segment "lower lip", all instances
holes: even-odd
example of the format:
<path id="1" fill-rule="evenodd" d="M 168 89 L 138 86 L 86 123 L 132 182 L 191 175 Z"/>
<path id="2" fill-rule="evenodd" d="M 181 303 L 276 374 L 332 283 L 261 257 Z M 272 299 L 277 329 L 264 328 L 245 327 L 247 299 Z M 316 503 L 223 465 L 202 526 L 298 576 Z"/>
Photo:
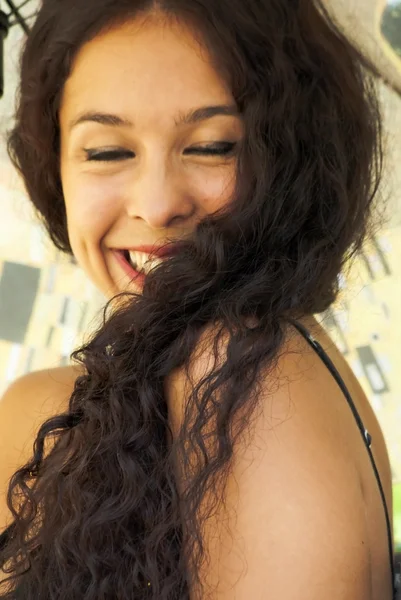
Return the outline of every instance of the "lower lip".
<path id="1" fill-rule="evenodd" d="M 140 273 L 133 268 L 127 260 L 122 252 L 118 251 L 113 251 L 119 263 L 125 272 L 131 279 L 135 278 L 135 282 L 142 286 L 144 285 L 145 280 L 146 276 L 144 273 Z"/>

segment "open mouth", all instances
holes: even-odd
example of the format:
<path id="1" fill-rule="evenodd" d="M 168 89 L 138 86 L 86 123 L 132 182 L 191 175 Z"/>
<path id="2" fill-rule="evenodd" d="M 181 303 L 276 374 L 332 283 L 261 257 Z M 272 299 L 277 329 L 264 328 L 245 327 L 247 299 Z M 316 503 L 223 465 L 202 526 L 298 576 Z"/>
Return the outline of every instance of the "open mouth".
<path id="1" fill-rule="evenodd" d="M 162 262 L 164 260 L 161 258 L 154 258 L 150 259 L 148 254 L 141 252 L 123 250 L 122 254 L 124 258 L 133 270 L 144 275 L 147 275 L 151 269 L 152 269 Z"/>
<path id="2" fill-rule="evenodd" d="M 123 250 L 122 253 L 125 259 L 128 263 L 135 271 L 140 272 L 140 269 L 139 269 L 137 264 L 131 258 L 130 254 L 128 250 Z"/>

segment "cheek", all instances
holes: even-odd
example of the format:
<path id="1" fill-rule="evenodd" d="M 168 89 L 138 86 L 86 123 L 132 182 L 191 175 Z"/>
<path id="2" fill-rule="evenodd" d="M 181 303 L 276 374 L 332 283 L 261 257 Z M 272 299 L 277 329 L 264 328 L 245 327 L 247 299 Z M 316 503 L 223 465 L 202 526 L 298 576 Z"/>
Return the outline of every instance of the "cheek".
<path id="1" fill-rule="evenodd" d="M 85 177 L 78 177 L 63 186 L 66 208 L 68 229 L 71 237 L 80 237 L 85 234 L 85 238 L 95 239 L 105 234 L 116 219 L 118 211 L 120 192 L 119 186 L 114 183 L 112 184 L 108 181 Z"/>
<path id="2" fill-rule="evenodd" d="M 214 212 L 231 201 L 233 195 L 235 184 L 235 168 L 224 167 L 208 174 L 200 173 L 192 178 L 192 193 L 198 200 L 204 210 L 208 213 Z"/>

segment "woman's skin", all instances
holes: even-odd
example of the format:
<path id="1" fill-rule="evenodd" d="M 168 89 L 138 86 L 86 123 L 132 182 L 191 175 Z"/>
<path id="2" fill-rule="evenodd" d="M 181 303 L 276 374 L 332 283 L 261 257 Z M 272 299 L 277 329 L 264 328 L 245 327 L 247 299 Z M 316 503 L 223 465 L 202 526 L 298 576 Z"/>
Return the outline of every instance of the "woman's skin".
<path id="1" fill-rule="evenodd" d="M 169 238 L 176 240 L 191 232 L 198 221 L 227 203 L 232 196 L 237 163 L 235 146 L 231 151 L 226 143 L 239 144 L 243 134 L 243 125 L 230 90 L 212 65 L 210 59 L 188 29 L 154 19 L 127 23 L 97 37 L 82 47 L 77 56 L 63 94 L 60 112 L 61 144 L 61 174 L 71 246 L 77 261 L 97 287 L 108 297 L 129 288 L 138 292 L 138 284 L 132 284 L 113 253 L 114 248 L 122 249 L 144 245 L 161 245 Z M 176 123 L 180 117 L 197 108 L 222 105 L 233 107 L 234 115 L 218 115 L 193 123 Z M 89 113 L 102 113 L 114 116 L 130 124 L 115 124 L 85 120 L 73 126 L 76 121 Z M 87 149 L 97 152 L 113 151 L 115 160 L 107 162 L 88 160 Z M 227 154 L 210 155 L 194 150 L 216 144 Z"/>
<path id="2" fill-rule="evenodd" d="M 197 122 L 176 124 L 181 116 L 201 107 L 236 106 L 231 91 L 189 29 L 149 17 L 144 21 L 135 20 L 97 36 L 79 51 L 63 93 L 60 111 L 61 147 L 61 174 L 71 247 L 79 264 L 99 290 L 108 298 L 124 290 L 140 291 L 120 266 L 113 250 L 143 245 L 161 245 L 169 239 L 179 239 L 192 231 L 199 220 L 228 203 L 233 195 L 237 162 L 235 148 L 227 155 L 202 154 L 194 150 L 217 143 L 240 143 L 244 133 L 241 117 L 235 114 L 217 116 Z M 248 541 L 248 563 L 250 570 L 236 590 L 241 598 L 263 597 L 266 577 L 272 590 L 287 582 L 274 562 L 287 571 L 300 588 L 311 585 L 319 573 L 319 566 L 312 575 L 310 558 L 316 548 L 316 565 L 321 559 L 328 580 L 337 582 L 337 571 L 353 578 L 353 572 L 341 564 L 349 560 L 355 570 L 360 560 L 369 558 L 369 566 L 362 571 L 371 575 L 369 599 L 390 598 L 388 551 L 383 507 L 370 461 L 344 397 L 322 361 L 300 336 L 294 334 L 292 343 L 299 352 L 295 359 L 283 357 L 283 371 L 293 383 L 289 393 L 298 415 L 281 426 L 279 444 L 270 450 L 273 458 L 255 477 L 239 482 L 239 486 L 254 498 L 243 503 L 240 532 Z M 350 544 L 344 542 L 339 553 L 321 548 L 321 531 L 315 528 L 316 542 L 310 531 L 302 537 L 302 528 L 328 508 L 322 500 L 312 500 L 310 512 L 293 513 L 299 532 L 292 528 L 292 539 L 308 540 L 312 550 L 299 552 L 297 544 L 288 546 L 289 555 L 284 557 L 283 548 L 267 555 L 265 540 L 278 533 L 276 544 L 287 542 L 275 526 L 273 533 L 266 524 L 270 514 L 279 515 L 287 536 L 288 526 L 285 499 L 303 490 L 304 481 L 298 485 L 287 481 L 290 475 L 296 481 L 301 469 L 291 467 L 296 457 L 302 466 L 301 452 L 305 447 L 305 430 L 312 437 L 317 448 L 326 447 L 328 433 L 337 438 L 330 453 L 314 452 L 311 463 L 317 474 L 313 481 L 333 487 L 332 460 L 343 457 L 345 467 L 336 471 L 339 480 L 333 500 L 336 511 L 347 516 L 346 503 L 350 502 L 366 525 L 361 534 L 365 546 L 354 561 L 352 546 L 348 557 L 343 554 Z M 64 410 L 77 374 L 76 367 L 65 367 L 31 374 L 14 385 L 2 402 L 4 430 L 13 432 L 13 439 L 0 440 L 3 462 L 0 482 L 6 482 L 21 462 L 20 448 L 30 446 L 32 423 L 54 413 L 54 406 L 44 405 L 41 390 L 46 389 L 46 398 L 57 399 Z M 383 435 L 376 417 L 364 393 L 345 360 L 312 316 L 302 320 L 323 346 L 340 371 L 365 425 L 373 437 L 372 450 L 382 479 L 389 511 L 392 516 L 391 469 Z M 211 574 L 211 578 L 231 586 L 230 573 L 242 571 L 236 557 L 224 550 L 222 572 Z M 173 372 L 168 390 L 172 423 L 180 423 L 179 405 L 182 399 L 174 397 Z M 22 412 L 26 418 L 17 444 L 11 424 Z M 329 535 L 348 540 L 352 527 L 343 532 L 331 530 L 327 519 L 321 520 Z M 116 159 L 109 162 L 88 160 L 88 150 L 104 156 Z M 273 494 L 265 495 L 274 480 L 283 481 Z M 0 506 L 0 521 L 9 516 L 4 501 Z M 114 116 L 107 118 L 93 117 L 94 113 Z M 287 392 L 283 390 L 283 403 L 287 405 Z M 213 533 L 219 523 L 210 523 Z M 353 522 L 354 536 L 360 532 Z M 254 540 L 263 541 L 260 549 Z M 322 389 L 325 405 L 322 409 Z"/>

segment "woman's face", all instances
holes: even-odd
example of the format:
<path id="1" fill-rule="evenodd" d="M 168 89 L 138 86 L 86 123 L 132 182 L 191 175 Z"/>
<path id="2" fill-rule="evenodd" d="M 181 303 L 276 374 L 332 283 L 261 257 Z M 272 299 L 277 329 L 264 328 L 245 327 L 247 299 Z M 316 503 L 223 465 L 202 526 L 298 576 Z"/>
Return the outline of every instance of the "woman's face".
<path id="1" fill-rule="evenodd" d="M 237 162 L 236 149 L 243 135 L 243 123 L 237 112 L 232 94 L 188 29 L 149 20 L 145 22 L 133 21 L 100 35 L 82 47 L 75 60 L 71 74 L 65 85 L 60 111 L 61 147 L 61 173 L 70 242 L 77 261 L 97 287 L 108 297 L 124 290 L 141 291 L 137 284 L 131 283 L 117 250 L 130 249 L 141 245 L 160 246 L 170 238 L 177 240 L 191 232 L 202 218 L 228 203 L 233 195 Z M 227 107 L 199 115 L 197 119 L 188 118 L 193 111 L 207 107 Z"/>

